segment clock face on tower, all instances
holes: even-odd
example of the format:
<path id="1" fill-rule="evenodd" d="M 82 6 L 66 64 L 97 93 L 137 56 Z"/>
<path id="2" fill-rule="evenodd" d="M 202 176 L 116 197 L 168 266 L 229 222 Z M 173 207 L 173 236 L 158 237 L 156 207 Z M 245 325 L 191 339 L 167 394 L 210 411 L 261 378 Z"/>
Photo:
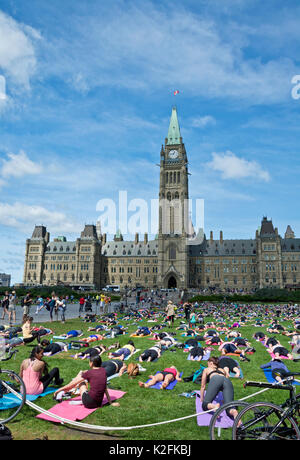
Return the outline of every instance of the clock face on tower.
<path id="1" fill-rule="evenodd" d="M 179 155 L 178 151 L 173 149 L 172 151 L 171 149 L 168 155 L 169 158 L 172 159 L 177 159 Z"/>

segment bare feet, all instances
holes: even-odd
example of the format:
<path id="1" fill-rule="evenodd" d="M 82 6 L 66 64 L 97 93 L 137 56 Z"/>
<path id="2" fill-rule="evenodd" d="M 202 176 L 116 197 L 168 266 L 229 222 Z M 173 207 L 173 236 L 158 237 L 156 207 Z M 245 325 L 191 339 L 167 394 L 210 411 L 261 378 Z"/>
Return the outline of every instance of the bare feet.
<path id="1" fill-rule="evenodd" d="M 145 387 L 145 383 L 144 383 L 140 381 L 138 383 L 140 387 Z"/>

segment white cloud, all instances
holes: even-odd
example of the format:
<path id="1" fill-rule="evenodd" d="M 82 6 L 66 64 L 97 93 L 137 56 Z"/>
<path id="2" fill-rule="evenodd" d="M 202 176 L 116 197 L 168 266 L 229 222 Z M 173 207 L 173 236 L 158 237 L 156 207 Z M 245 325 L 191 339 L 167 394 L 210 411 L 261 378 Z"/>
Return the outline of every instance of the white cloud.
<path id="1" fill-rule="evenodd" d="M 263 169 L 257 162 L 253 161 L 249 161 L 238 157 L 230 151 L 226 151 L 225 153 L 212 153 L 213 159 L 209 164 L 208 162 L 208 167 L 215 171 L 221 172 L 221 177 L 224 179 L 237 179 L 252 178 L 261 180 L 266 182 L 270 181 L 270 176 L 269 172 Z"/>
<path id="2" fill-rule="evenodd" d="M 45 225 L 51 232 L 64 232 L 69 233 L 78 232 L 83 229 L 75 222 L 67 217 L 64 213 L 52 211 L 37 205 L 28 205 L 23 203 L 17 202 L 13 204 L 3 203 L 0 202 L 0 224 L 18 229 L 24 233 L 30 233 L 33 229 L 35 225 Z"/>
<path id="3" fill-rule="evenodd" d="M 0 10 L 0 69 L 8 79 L 10 81 L 19 88 L 28 89 L 30 88 L 30 80 L 36 70 L 37 61 L 33 42 L 41 38 L 38 32 L 28 26 L 19 23 L 9 16 Z"/>
<path id="4" fill-rule="evenodd" d="M 24 176 L 33 175 L 37 175 L 43 172 L 43 168 L 41 165 L 30 160 L 25 152 L 21 150 L 19 154 L 9 153 L 7 154 L 8 160 L 2 158 L 2 166 L 0 170 L 0 187 L 1 185 L 1 179 L 6 179 L 10 177 L 19 178 Z"/>
<path id="5" fill-rule="evenodd" d="M 189 95 L 194 94 L 206 97 L 232 97 L 253 103 L 282 101 L 290 96 L 290 75 L 295 74 L 295 64 L 293 60 L 279 56 L 264 59 L 259 54 L 252 56 L 247 55 L 247 48 L 255 36 L 252 29 L 237 29 L 233 40 L 228 34 L 224 38 L 223 27 L 213 17 L 209 18 L 195 14 L 183 7 L 172 10 L 146 2 L 146 7 L 140 8 L 136 3 L 128 5 L 125 10 L 123 3 L 117 1 L 108 9 L 103 5 L 100 14 L 87 12 L 79 22 L 75 14 L 70 18 L 71 34 L 69 28 L 46 42 L 44 52 L 46 62 L 44 68 L 49 75 L 53 74 L 73 83 L 75 88 L 81 91 L 83 83 L 84 89 L 105 86 L 154 91 L 158 88 L 162 89 L 179 88 L 182 93 Z"/>
<path id="6" fill-rule="evenodd" d="M 208 115 L 204 116 L 195 118 L 191 121 L 191 126 L 193 127 L 200 128 L 204 128 L 209 125 L 215 125 L 216 123 L 215 117 Z"/>

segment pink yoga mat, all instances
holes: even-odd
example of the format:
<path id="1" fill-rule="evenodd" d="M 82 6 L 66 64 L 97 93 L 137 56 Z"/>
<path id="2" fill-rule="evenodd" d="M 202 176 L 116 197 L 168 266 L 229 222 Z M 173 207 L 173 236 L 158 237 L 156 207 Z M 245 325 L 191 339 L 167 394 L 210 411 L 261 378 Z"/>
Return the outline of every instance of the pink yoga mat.
<path id="1" fill-rule="evenodd" d="M 83 404 L 77 405 L 73 405 L 69 403 L 72 401 L 80 401 L 81 399 L 79 396 L 70 400 L 67 400 L 55 405 L 55 406 L 48 411 L 55 415 L 59 416 L 72 421 L 78 421 L 82 420 L 92 413 L 98 409 L 89 409 L 85 408 Z M 108 390 L 110 397 L 112 401 L 116 400 L 122 397 L 126 393 L 121 391 L 115 390 Z M 60 421 L 45 414 L 39 414 L 36 418 L 42 419 L 48 421 L 60 423 Z M 103 399 L 102 406 L 108 403 L 108 401 L 105 394 Z"/>

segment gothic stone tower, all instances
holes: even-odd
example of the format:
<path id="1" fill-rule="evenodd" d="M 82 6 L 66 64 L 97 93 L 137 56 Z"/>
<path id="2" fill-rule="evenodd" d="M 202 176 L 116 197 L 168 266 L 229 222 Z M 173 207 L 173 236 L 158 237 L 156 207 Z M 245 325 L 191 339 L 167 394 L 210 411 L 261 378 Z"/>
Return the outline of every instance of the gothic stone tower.
<path id="1" fill-rule="evenodd" d="M 188 205 L 188 175 L 186 150 L 181 137 L 176 107 L 173 107 L 168 134 L 165 143 L 161 150 L 160 163 L 159 215 L 158 254 L 158 264 L 159 276 L 158 283 L 159 287 L 169 288 L 176 287 L 180 289 L 186 288 L 188 284 L 188 254 L 187 237 L 189 216 Z"/>

